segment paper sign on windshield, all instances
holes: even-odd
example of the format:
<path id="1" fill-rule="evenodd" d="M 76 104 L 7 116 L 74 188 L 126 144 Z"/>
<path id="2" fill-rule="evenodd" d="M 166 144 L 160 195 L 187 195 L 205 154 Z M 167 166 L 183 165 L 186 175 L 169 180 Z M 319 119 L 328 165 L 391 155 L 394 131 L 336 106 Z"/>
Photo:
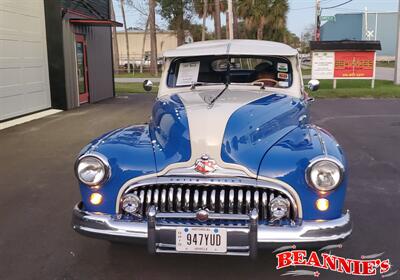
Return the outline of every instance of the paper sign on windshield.
<path id="1" fill-rule="evenodd" d="M 199 73 L 200 61 L 196 61 L 198 62 L 194 62 L 180 63 L 177 81 L 176 86 L 192 85 L 192 82 L 197 82 Z"/>

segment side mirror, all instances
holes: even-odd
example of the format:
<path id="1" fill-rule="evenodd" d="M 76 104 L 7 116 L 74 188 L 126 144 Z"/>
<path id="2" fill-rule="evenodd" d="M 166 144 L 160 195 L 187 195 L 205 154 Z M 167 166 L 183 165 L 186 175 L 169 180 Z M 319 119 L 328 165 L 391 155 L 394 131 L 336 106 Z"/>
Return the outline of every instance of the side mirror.
<path id="1" fill-rule="evenodd" d="M 153 86 L 153 82 L 149 80 L 144 80 L 143 83 L 143 89 L 148 92 L 152 90 Z"/>
<path id="2" fill-rule="evenodd" d="M 317 91 L 319 89 L 320 85 L 320 84 L 319 80 L 311 80 L 308 82 L 308 86 L 309 90 L 313 91 Z"/>

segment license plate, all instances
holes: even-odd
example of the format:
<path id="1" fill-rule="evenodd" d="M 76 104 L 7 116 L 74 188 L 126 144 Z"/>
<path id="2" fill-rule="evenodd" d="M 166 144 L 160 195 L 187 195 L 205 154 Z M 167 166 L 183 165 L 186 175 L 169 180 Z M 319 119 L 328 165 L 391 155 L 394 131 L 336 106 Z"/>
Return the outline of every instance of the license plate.
<path id="1" fill-rule="evenodd" d="M 193 252 L 216 253 L 223 253 L 227 251 L 227 234 L 226 229 L 215 228 L 197 227 L 183 227 L 176 229 L 176 250 L 182 252 Z"/>

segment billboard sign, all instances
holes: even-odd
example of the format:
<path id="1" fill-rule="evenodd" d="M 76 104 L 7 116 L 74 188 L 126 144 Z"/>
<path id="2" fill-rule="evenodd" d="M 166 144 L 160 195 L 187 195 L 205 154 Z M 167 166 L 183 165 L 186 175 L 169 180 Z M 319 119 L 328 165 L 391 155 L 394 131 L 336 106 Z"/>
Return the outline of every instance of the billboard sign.
<path id="1" fill-rule="evenodd" d="M 312 79 L 375 79 L 375 51 L 335 51 L 330 52 L 313 52 L 312 61 Z"/>

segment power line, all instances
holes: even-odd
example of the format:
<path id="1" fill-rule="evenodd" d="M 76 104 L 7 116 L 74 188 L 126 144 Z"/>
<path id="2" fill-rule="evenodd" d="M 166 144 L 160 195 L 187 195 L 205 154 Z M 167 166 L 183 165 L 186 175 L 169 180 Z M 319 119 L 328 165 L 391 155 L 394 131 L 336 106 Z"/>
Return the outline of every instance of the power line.
<path id="1" fill-rule="evenodd" d="M 340 7 L 349 3 L 353 1 L 354 0 L 349 0 L 340 4 L 328 7 L 322 8 L 321 7 L 321 11 L 323 9 L 327 10 L 325 9 L 331 9 L 335 8 Z"/>

